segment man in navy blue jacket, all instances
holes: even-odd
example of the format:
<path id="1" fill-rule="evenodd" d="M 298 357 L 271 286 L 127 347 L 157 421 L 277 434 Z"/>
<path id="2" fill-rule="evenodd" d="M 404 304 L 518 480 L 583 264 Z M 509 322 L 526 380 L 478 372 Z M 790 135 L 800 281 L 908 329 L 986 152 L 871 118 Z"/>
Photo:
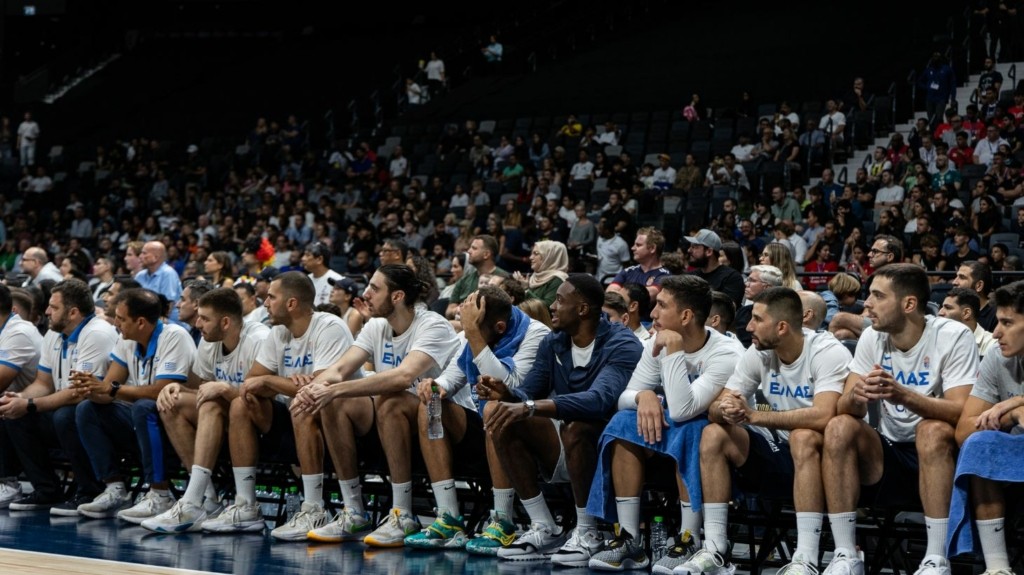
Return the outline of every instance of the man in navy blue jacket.
<path id="1" fill-rule="evenodd" d="M 501 382 L 487 377 L 482 377 L 477 389 L 480 397 L 490 401 L 484 408 L 484 422 L 505 471 L 531 518 L 531 527 L 508 546 L 498 550 L 498 557 L 508 560 L 535 560 L 550 556 L 554 564 L 564 566 L 587 566 L 591 554 L 600 550 L 602 539 L 593 517 L 586 514 L 585 508 L 596 467 L 598 439 L 607 421 L 617 409 L 617 402 L 640 358 L 642 347 L 633 333 L 625 326 L 611 323 L 602 316 L 603 288 L 593 276 L 573 273 L 559 288 L 551 310 L 554 330 L 540 345 L 533 368 L 520 386 L 510 389 Z M 537 484 L 538 469 L 549 481 L 571 483 L 577 510 L 577 525 L 570 535 L 557 526 Z"/>

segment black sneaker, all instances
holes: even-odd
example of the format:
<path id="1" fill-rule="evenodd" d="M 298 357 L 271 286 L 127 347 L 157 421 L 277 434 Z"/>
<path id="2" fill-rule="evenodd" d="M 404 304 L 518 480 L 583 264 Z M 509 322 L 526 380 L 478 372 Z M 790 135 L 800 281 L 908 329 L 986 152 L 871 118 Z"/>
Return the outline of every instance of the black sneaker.
<path id="1" fill-rule="evenodd" d="M 90 502 L 96 497 L 92 495 L 82 495 L 80 494 L 71 499 L 62 502 L 58 501 L 57 503 L 50 506 L 50 514 L 55 516 L 74 517 L 79 516 L 78 507 L 79 505 Z"/>
<path id="2" fill-rule="evenodd" d="M 9 508 L 12 511 L 30 511 L 43 509 L 47 509 L 62 502 L 62 497 L 48 495 L 35 491 L 11 502 Z"/>

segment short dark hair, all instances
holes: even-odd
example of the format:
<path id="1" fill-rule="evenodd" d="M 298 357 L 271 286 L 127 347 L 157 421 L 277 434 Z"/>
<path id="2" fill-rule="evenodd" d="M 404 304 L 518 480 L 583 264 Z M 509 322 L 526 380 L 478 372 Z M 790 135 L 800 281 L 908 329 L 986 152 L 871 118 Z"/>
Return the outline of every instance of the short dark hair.
<path id="1" fill-rule="evenodd" d="M 57 293 L 61 293 L 62 297 L 62 301 L 65 308 L 77 308 L 83 316 L 87 316 L 92 315 L 95 311 L 95 303 L 88 285 L 84 281 L 76 279 L 66 279 L 56 284 L 51 290 L 51 296 Z"/>
<path id="2" fill-rule="evenodd" d="M 527 299 L 527 287 L 525 283 L 511 277 L 507 277 L 503 279 L 498 287 L 510 297 L 513 305 L 518 305 Z"/>
<path id="3" fill-rule="evenodd" d="M 724 324 L 728 330 L 735 322 L 736 307 L 734 302 L 731 297 L 724 293 L 719 291 L 712 291 L 712 299 L 709 316 L 717 315 L 721 316 L 723 325 Z"/>
<path id="4" fill-rule="evenodd" d="M 126 278 L 122 279 L 115 279 L 113 283 L 118 283 L 121 287 L 122 292 L 123 290 L 141 288 L 141 284 L 133 278 Z"/>
<path id="5" fill-rule="evenodd" d="M 134 288 L 132 289 L 124 290 L 117 294 L 111 304 L 115 307 L 122 304 L 126 306 L 127 316 L 134 319 L 141 318 L 155 325 L 163 314 L 163 309 L 159 295 L 155 292 L 144 288 Z"/>
<path id="6" fill-rule="evenodd" d="M 976 260 L 968 260 L 959 265 L 968 267 L 971 271 L 971 277 L 974 281 L 983 283 L 982 293 L 988 293 L 993 285 L 993 279 L 991 267 L 987 264 Z"/>
<path id="7" fill-rule="evenodd" d="M 203 279 L 191 279 L 183 283 L 183 290 L 189 288 L 191 299 L 198 300 L 208 293 L 217 288 L 213 283 Z"/>
<path id="8" fill-rule="evenodd" d="M 707 281 L 695 275 L 676 275 L 663 278 L 660 284 L 662 290 L 670 292 L 677 305 L 683 309 L 691 309 L 698 323 L 703 325 L 709 315 L 713 299 L 712 290 Z"/>
<path id="9" fill-rule="evenodd" d="M 590 274 L 582 273 L 571 273 L 565 281 L 573 286 L 585 303 L 589 304 L 591 318 L 595 318 L 600 317 L 602 305 L 604 300 L 604 290 L 600 282 Z"/>
<path id="10" fill-rule="evenodd" d="M 325 265 L 329 262 L 331 255 L 331 248 L 324 243 L 317 241 L 306 245 L 303 251 L 306 252 L 315 257 L 319 257 L 324 261 Z"/>
<path id="11" fill-rule="evenodd" d="M 1004 286 L 996 290 L 993 295 L 995 308 L 1012 308 L 1017 314 L 1024 314 L 1024 280 L 1020 280 Z"/>
<path id="12" fill-rule="evenodd" d="M 778 321 L 786 321 L 792 330 L 798 331 L 802 329 L 803 304 L 797 292 L 787 287 L 771 287 L 766 289 L 754 298 L 754 303 L 765 304 L 768 314 Z"/>
<path id="13" fill-rule="evenodd" d="M 922 314 L 926 312 L 926 305 L 930 297 L 930 282 L 924 268 L 914 264 L 899 263 L 888 265 L 876 270 L 875 276 L 889 279 L 894 291 L 898 297 L 914 296 L 918 302 L 917 308 Z"/>
<path id="14" fill-rule="evenodd" d="M 886 250 L 894 255 L 893 263 L 899 263 L 903 261 L 904 255 L 904 249 L 902 241 L 893 236 L 884 234 L 874 236 L 874 241 L 881 241 L 885 242 Z"/>
<path id="15" fill-rule="evenodd" d="M 511 317 L 513 304 L 513 300 L 504 290 L 497 286 L 484 285 L 477 290 L 478 297 L 482 297 L 485 303 L 486 307 L 484 319 L 485 323 L 491 326 L 500 321 L 508 322 Z"/>
<path id="16" fill-rule="evenodd" d="M 412 308 L 429 288 L 424 281 L 420 279 L 415 271 L 409 266 L 405 264 L 387 264 L 377 270 L 384 278 L 389 292 L 402 291 L 405 295 L 404 301 L 407 308 Z"/>
<path id="17" fill-rule="evenodd" d="M 403 262 L 408 258 L 409 254 L 409 247 L 407 243 L 403 240 L 398 238 L 388 238 L 383 241 L 383 244 L 389 244 L 395 249 L 399 250 Z"/>
<path id="18" fill-rule="evenodd" d="M 278 282 L 281 289 L 288 298 L 294 298 L 305 308 L 311 309 L 315 306 L 316 291 L 311 279 L 304 273 L 297 271 L 290 271 L 277 275 L 271 282 Z"/>
<path id="19" fill-rule="evenodd" d="M 474 237 L 473 240 L 480 240 L 483 244 L 484 249 L 490 251 L 493 259 L 497 259 L 499 256 L 499 244 L 496 238 L 487 234 L 482 234 Z"/>
<path id="20" fill-rule="evenodd" d="M 641 284 L 631 282 L 623 285 L 623 287 L 626 291 L 629 302 L 637 302 L 638 306 L 638 312 L 641 319 L 648 317 L 652 306 L 651 298 L 649 290 Z"/>
<path id="21" fill-rule="evenodd" d="M 241 323 L 243 315 L 241 298 L 233 288 L 216 288 L 202 294 L 198 300 L 198 306 L 212 308 L 216 313 L 230 317 L 235 321 Z"/>
<path id="22" fill-rule="evenodd" d="M 41 294 L 41 290 L 32 290 L 28 288 L 22 288 L 16 287 L 7 289 L 7 296 L 10 300 L 7 313 L 12 313 L 15 302 L 24 310 L 28 317 L 21 318 L 31 321 L 34 311 L 38 306 L 36 299 L 36 292 Z M 0 292 L 0 313 L 5 313 L 2 311 L 4 296 Z"/>
<path id="23" fill-rule="evenodd" d="M 13 301 L 10 288 L 5 284 L 0 284 L 0 314 L 8 315 L 11 313 Z"/>
<path id="24" fill-rule="evenodd" d="M 256 293 L 254 285 L 248 282 L 240 282 L 233 284 L 232 289 L 236 291 L 241 290 L 246 292 L 248 296 L 255 296 Z"/>
<path id="25" fill-rule="evenodd" d="M 340 317 L 342 316 L 342 314 L 339 306 L 329 303 L 324 303 L 317 305 L 313 311 L 327 313 Z"/>
<path id="26" fill-rule="evenodd" d="M 619 314 L 624 314 L 628 312 L 628 305 L 625 299 L 620 293 L 610 291 L 605 293 L 603 307 L 610 308 Z"/>
<path id="27" fill-rule="evenodd" d="M 966 288 L 953 288 L 946 293 L 946 298 L 953 298 L 958 306 L 971 308 L 972 313 L 972 317 L 977 318 L 981 307 L 980 298 L 974 290 Z"/>

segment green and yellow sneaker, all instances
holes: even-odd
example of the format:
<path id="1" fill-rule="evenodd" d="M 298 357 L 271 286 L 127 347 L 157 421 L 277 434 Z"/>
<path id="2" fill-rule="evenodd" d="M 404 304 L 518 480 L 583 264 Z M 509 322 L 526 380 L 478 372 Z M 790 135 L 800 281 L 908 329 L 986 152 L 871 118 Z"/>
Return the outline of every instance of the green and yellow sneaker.
<path id="1" fill-rule="evenodd" d="M 446 512 L 439 515 L 431 525 L 419 532 L 405 537 L 404 542 L 405 546 L 415 549 L 433 550 L 438 549 L 461 549 L 466 546 L 467 538 L 463 521 L 461 517 L 454 517 Z"/>
<path id="2" fill-rule="evenodd" d="M 509 546 L 516 538 L 516 528 L 507 515 L 501 512 L 493 511 L 491 515 L 491 522 L 479 536 L 469 541 L 465 547 L 467 552 L 477 555 L 496 556 L 499 548 Z"/>

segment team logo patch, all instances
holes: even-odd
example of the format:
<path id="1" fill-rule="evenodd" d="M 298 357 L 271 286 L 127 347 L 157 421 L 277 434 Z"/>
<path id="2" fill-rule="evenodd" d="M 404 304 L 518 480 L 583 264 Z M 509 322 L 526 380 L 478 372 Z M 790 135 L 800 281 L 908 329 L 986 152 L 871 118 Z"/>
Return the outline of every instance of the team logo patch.
<path id="1" fill-rule="evenodd" d="M 923 364 L 926 370 L 927 369 L 928 369 L 930 365 L 930 357 L 926 355 L 923 359 Z"/>

